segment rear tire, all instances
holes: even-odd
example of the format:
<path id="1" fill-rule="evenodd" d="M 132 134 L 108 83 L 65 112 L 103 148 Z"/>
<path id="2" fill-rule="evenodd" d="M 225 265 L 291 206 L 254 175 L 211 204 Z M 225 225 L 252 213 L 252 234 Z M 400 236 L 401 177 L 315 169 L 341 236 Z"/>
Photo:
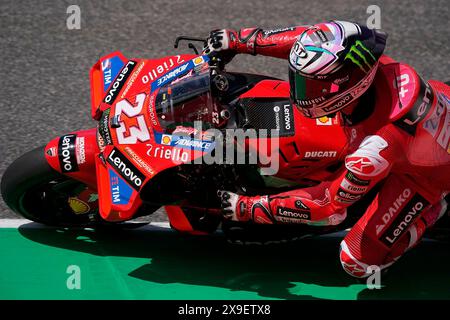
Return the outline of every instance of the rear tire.
<path id="1" fill-rule="evenodd" d="M 74 214 L 68 203 L 69 197 L 77 196 L 74 191 L 87 188 L 83 183 L 75 180 L 63 175 L 56 171 L 47 163 L 44 151 L 45 147 L 41 146 L 23 155 L 12 163 L 7 169 L 4 174 L 1 181 L 1 193 L 5 202 L 13 211 L 30 220 L 48 225 L 57 226 L 83 226 L 90 225 L 98 214 L 95 210 L 79 215 Z"/>

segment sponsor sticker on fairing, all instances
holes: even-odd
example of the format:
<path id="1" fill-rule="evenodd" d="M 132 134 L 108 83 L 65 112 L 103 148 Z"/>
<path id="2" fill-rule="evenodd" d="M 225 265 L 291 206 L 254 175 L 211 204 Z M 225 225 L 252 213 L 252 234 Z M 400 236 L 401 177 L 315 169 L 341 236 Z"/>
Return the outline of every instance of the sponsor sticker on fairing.
<path id="1" fill-rule="evenodd" d="M 172 141 L 172 136 L 167 134 L 162 134 L 160 138 L 158 137 L 156 141 L 160 140 L 160 144 L 167 145 L 171 145 Z"/>
<path id="2" fill-rule="evenodd" d="M 279 105 L 278 104 L 273 107 L 275 118 L 275 129 L 279 130 L 281 135 L 292 135 L 295 133 L 294 124 L 294 117 L 292 105 L 289 103 L 285 104 Z"/>
<path id="3" fill-rule="evenodd" d="M 123 90 L 120 98 L 123 99 L 126 97 L 130 89 L 131 88 L 132 88 L 136 80 L 143 69 L 143 68 L 145 65 L 145 61 L 141 61 L 137 66 L 135 71 L 132 74 L 127 82 L 127 83 L 124 89 Z"/>
<path id="4" fill-rule="evenodd" d="M 154 158 L 158 158 L 172 161 L 175 163 L 183 162 L 185 163 L 189 161 L 190 157 L 189 152 L 185 151 L 182 150 L 184 149 L 176 148 L 169 148 L 162 145 L 157 146 L 153 146 L 153 144 L 146 144 L 147 148 L 148 148 L 146 153 L 148 157 Z"/>
<path id="5" fill-rule="evenodd" d="M 124 179 L 138 192 L 143 185 L 145 179 L 145 175 L 140 172 L 117 148 L 114 148 L 108 156 L 107 161 L 119 174 Z"/>
<path id="6" fill-rule="evenodd" d="M 61 171 L 64 173 L 66 173 L 78 171 L 78 166 L 75 149 L 76 149 L 76 134 L 63 135 L 65 136 L 60 137 L 58 145 L 58 154 Z"/>
<path id="7" fill-rule="evenodd" d="M 102 61 L 101 66 L 103 76 L 104 90 L 105 92 L 111 84 L 112 82 L 120 71 L 124 64 L 120 58 L 120 57 L 116 56 L 115 57 L 109 58 Z"/>
<path id="8" fill-rule="evenodd" d="M 125 147 L 125 151 L 139 167 L 144 169 L 148 174 L 152 176 L 156 173 L 153 169 L 153 168 L 149 166 L 149 164 L 140 157 L 134 152 L 132 148 L 128 147 Z"/>
<path id="9" fill-rule="evenodd" d="M 106 145 L 111 145 L 112 143 L 112 138 L 109 126 L 109 123 L 110 109 L 108 109 L 103 112 L 98 124 L 97 138 L 97 142 L 101 152 L 103 152 L 104 149 Z"/>
<path id="10" fill-rule="evenodd" d="M 156 133 L 155 138 L 156 142 L 162 145 L 164 145 L 181 148 L 205 152 L 208 152 L 214 149 L 215 145 L 213 141 L 194 139 L 186 136 L 182 136 L 163 134 Z"/>
<path id="11" fill-rule="evenodd" d="M 137 63 L 136 61 L 130 60 L 125 65 L 115 79 L 112 84 L 107 91 L 103 101 L 107 104 L 112 105 L 117 97 L 122 88 L 135 67 Z"/>
<path id="12" fill-rule="evenodd" d="M 193 62 L 194 66 L 197 66 L 204 63 L 205 61 L 203 57 L 204 56 L 200 56 L 198 57 L 193 59 Z"/>
<path id="13" fill-rule="evenodd" d="M 210 141 L 201 140 L 186 138 L 179 138 L 175 140 L 174 145 L 176 147 L 177 147 L 194 150 L 206 152 L 208 152 L 213 149 L 214 145 L 214 142 Z"/>
<path id="14" fill-rule="evenodd" d="M 151 93 L 152 93 L 159 88 L 173 81 L 177 78 L 188 73 L 188 72 L 192 70 L 198 65 L 209 61 L 208 56 L 201 56 L 203 63 L 198 59 L 199 57 L 193 59 L 185 63 L 180 65 L 172 70 L 166 73 L 154 81 L 151 85 Z"/>
<path id="15" fill-rule="evenodd" d="M 51 157 L 55 157 L 57 155 L 57 151 L 56 147 L 52 147 L 50 148 L 46 151 L 46 154 Z"/>
<path id="16" fill-rule="evenodd" d="M 76 140 L 76 155 L 77 163 L 79 164 L 83 164 L 86 162 L 85 145 L 85 137 L 77 137 Z"/>
<path id="17" fill-rule="evenodd" d="M 143 84 L 146 84 L 155 80 L 160 76 L 171 69 L 176 65 L 178 65 L 186 61 L 179 55 L 175 56 L 171 57 L 166 60 L 162 63 L 154 67 L 146 74 L 142 76 L 141 80 Z"/>
<path id="18" fill-rule="evenodd" d="M 125 205 L 129 203 L 133 192 L 132 188 L 118 175 L 111 169 L 109 169 L 111 200 L 112 204 L 117 205 Z"/>
<path id="19" fill-rule="evenodd" d="M 193 69 L 193 65 L 192 61 L 190 61 L 186 63 L 165 74 L 152 83 L 151 88 L 151 93 L 152 93 L 157 89 L 170 82 L 174 80 L 178 77 L 184 74 Z"/>
<path id="20" fill-rule="evenodd" d="M 89 205 L 85 202 L 82 200 L 75 197 L 69 197 L 68 202 L 68 203 L 74 214 L 80 215 L 83 214 L 88 213 L 91 209 Z"/>

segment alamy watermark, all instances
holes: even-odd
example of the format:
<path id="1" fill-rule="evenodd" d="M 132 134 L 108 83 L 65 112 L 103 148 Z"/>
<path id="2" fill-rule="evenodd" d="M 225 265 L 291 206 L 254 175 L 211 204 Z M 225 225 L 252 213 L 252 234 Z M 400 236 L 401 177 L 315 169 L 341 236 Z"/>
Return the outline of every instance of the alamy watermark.
<path id="1" fill-rule="evenodd" d="M 366 12 L 369 16 L 366 21 L 366 26 L 370 29 L 381 29 L 381 8 L 377 5 L 370 5 L 369 7 L 368 5 Z"/>
<path id="2" fill-rule="evenodd" d="M 69 265 L 66 270 L 66 273 L 69 274 L 68 279 L 67 277 L 66 283 L 67 289 L 72 290 L 80 290 L 81 288 L 81 270 L 79 266 L 77 265 Z"/>
<path id="3" fill-rule="evenodd" d="M 380 289 L 382 288 L 381 283 L 381 268 L 376 265 L 372 265 L 367 268 L 366 273 L 370 274 L 366 281 L 367 287 L 370 290 L 376 289 Z"/>
<path id="4" fill-rule="evenodd" d="M 67 7 L 66 12 L 67 15 L 66 22 L 67 29 L 72 30 L 77 30 L 81 29 L 81 10 L 79 6 L 77 5 L 71 5 Z"/>
<path id="5" fill-rule="evenodd" d="M 159 158 L 172 161 L 174 163 L 183 163 L 214 165 L 212 164 L 227 165 L 259 165 L 261 175 L 274 175 L 278 172 L 279 166 L 279 149 L 280 143 L 279 141 L 280 129 L 222 129 L 210 128 L 203 132 L 203 123 L 195 120 L 193 128 L 188 129 L 184 128 L 182 132 L 176 130 L 171 134 L 163 134 L 157 143 L 147 143 L 147 156 L 155 158 Z M 177 147 L 177 148 L 168 148 L 168 146 Z"/>

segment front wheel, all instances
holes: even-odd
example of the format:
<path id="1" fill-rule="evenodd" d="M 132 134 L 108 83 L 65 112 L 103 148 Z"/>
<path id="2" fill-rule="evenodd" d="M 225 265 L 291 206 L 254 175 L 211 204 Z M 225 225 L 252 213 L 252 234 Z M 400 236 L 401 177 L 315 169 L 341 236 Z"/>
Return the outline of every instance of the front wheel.
<path id="1" fill-rule="evenodd" d="M 13 211 L 30 220 L 52 226 L 83 226 L 92 225 L 98 218 L 98 211 L 97 194 L 89 190 L 85 184 L 63 175 L 51 168 L 45 159 L 44 147 L 38 147 L 15 160 L 7 169 L 2 178 L 1 185 L 1 193 L 5 202 Z"/>

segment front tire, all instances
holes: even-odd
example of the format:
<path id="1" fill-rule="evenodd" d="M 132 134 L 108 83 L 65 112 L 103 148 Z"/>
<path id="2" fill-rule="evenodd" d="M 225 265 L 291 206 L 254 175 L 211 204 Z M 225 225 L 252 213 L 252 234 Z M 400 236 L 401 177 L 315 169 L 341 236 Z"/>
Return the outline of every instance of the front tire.
<path id="1" fill-rule="evenodd" d="M 53 169 L 47 162 L 45 156 L 45 147 L 41 146 L 23 155 L 12 163 L 7 169 L 4 174 L 1 181 L 1 193 L 5 202 L 13 211 L 30 220 L 52 226 L 84 226 L 92 224 L 98 215 L 97 209 L 89 209 L 89 211 L 82 214 L 75 214 L 69 205 L 69 198 L 76 197 L 80 190 L 86 190 L 87 188 L 83 183 L 70 178 L 61 174 Z"/>

